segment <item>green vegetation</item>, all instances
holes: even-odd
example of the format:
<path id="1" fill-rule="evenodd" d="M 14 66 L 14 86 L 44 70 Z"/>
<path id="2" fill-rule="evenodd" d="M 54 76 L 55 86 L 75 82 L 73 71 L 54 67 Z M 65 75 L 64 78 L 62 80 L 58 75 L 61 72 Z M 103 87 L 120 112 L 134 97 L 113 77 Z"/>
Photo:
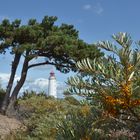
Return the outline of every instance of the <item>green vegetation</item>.
<path id="1" fill-rule="evenodd" d="M 136 133 L 137 137 L 139 137 L 140 113 L 140 92 L 139 94 L 140 86 L 140 68 L 140 59 L 139 42 L 137 43 L 138 47 L 136 48 L 132 48 L 132 44 L 133 42 L 131 38 L 128 34 L 124 33 L 120 33 L 111 37 L 120 45 L 118 47 L 114 44 L 108 41 L 99 42 L 95 45 L 111 52 L 111 55 L 109 56 L 91 60 L 87 58 L 78 62 L 77 63 L 77 67 L 81 73 L 75 77 L 69 78 L 68 82 L 72 87 L 67 91 L 71 94 L 76 94 L 87 97 L 91 102 L 93 104 L 97 106 L 98 105 L 102 111 L 102 117 L 99 119 L 111 119 L 111 121 L 113 125 L 109 124 L 108 129 L 112 128 L 115 131 L 122 129 L 128 130 Z M 112 121 L 117 121 L 114 124 Z M 107 123 L 104 124 L 107 125 Z"/>
<path id="2" fill-rule="evenodd" d="M 69 99 L 69 97 L 64 100 L 56 100 L 56 99 L 52 97 L 48 97 L 46 98 L 43 94 L 39 94 L 37 95 L 32 92 L 32 94 L 30 97 L 27 95 L 31 93 L 26 94 L 22 98 L 18 100 L 18 104 L 17 105 L 19 118 L 22 119 L 27 128 L 27 130 L 23 133 L 19 133 L 16 137 L 17 139 L 21 138 L 22 139 L 32 139 L 36 140 L 41 139 L 56 139 L 59 128 L 58 128 L 60 123 L 64 120 L 69 113 L 74 111 L 75 112 L 80 108 L 80 104 L 75 98 L 74 100 L 71 96 Z"/>
<path id="3" fill-rule="evenodd" d="M 79 39 L 78 32 L 72 25 L 63 24 L 59 26 L 55 26 L 56 17 L 51 17 L 45 16 L 41 22 L 38 22 L 34 19 L 30 19 L 27 25 L 21 25 L 19 19 L 12 22 L 5 20 L 0 24 L 0 53 L 6 54 L 7 48 L 14 57 L 11 67 L 11 74 L 6 91 L 0 89 L 0 104 L 2 113 L 18 118 L 24 125 L 25 129 L 20 129 L 8 136 L 7 139 L 22 140 L 131 140 L 140 140 L 140 67 L 140 42 L 137 42 L 135 47 L 130 35 L 126 33 L 120 33 L 111 37 L 115 40 L 115 44 L 108 41 L 101 41 L 95 44 L 88 44 Z M 31 67 L 50 64 L 55 66 L 57 70 L 67 74 L 70 70 L 77 71 L 77 76 L 68 78 L 69 89 L 64 92 L 66 99 L 56 99 L 52 97 L 46 97 L 44 93 L 37 94 L 34 92 L 25 92 L 23 96 L 18 99 L 17 98 L 19 92 L 26 79 L 27 73 Z M 23 65 L 20 79 L 11 93 L 15 76 L 21 57 L 23 57 Z M 40 57 L 46 58 L 40 63 L 31 64 L 30 61 Z M 84 97 L 83 100 L 78 101 L 70 95 L 78 95 Z M 99 49 L 108 51 L 108 55 L 104 56 Z"/>
<path id="4" fill-rule="evenodd" d="M 56 69 L 64 73 L 68 73 L 70 71 L 76 71 L 75 65 L 76 61 L 83 59 L 84 57 L 88 57 L 92 58 L 96 57 L 100 57 L 102 54 L 98 48 L 93 44 L 89 44 L 85 42 L 79 38 L 78 32 L 73 25 L 63 24 L 59 26 L 56 25 L 57 17 L 53 16 L 45 16 L 40 23 L 35 19 L 29 19 L 27 25 L 22 25 L 20 20 L 16 19 L 15 21 L 11 22 L 5 18 L 0 24 L 0 54 L 5 54 L 9 49 L 11 55 L 13 55 L 13 59 L 11 67 L 11 73 L 6 90 L 6 94 L 2 106 L 1 111 L 7 115 L 11 115 L 14 111 L 14 105 L 20 90 L 25 82 L 29 69 L 39 66 L 44 65 L 52 65 L 56 67 Z M 23 59 L 21 74 L 19 80 L 14 87 L 13 83 L 15 78 L 16 72 L 22 57 L 22 61 Z M 40 62 L 30 63 L 34 59 L 41 58 L 45 58 Z"/>
<path id="5" fill-rule="evenodd" d="M 22 121 L 26 128 L 25 130 L 18 130 L 14 133 L 8 136 L 8 139 L 21 140 L 67 140 L 91 140 L 95 139 L 108 140 L 122 140 L 133 139 L 135 134 L 135 133 L 123 128 L 124 124 L 121 124 L 117 126 L 117 121 L 116 120 L 111 118 L 107 118 L 105 115 L 103 119 L 103 110 L 100 109 L 91 104 L 84 103 L 80 101 L 80 102 L 76 100 L 72 97 L 68 97 L 65 99 L 61 100 L 59 99 L 57 100 L 51 97 L 47 97 L 47 98 L 42 94 L 36 95 L 33 91 L 31 97 L 23 96 L 25 97 L 19 99 L 17 104 L 16 106 L 18 114 L 18 118 Z M 120 129 L 115 129 L 115 128 L 119 128 Z"/>

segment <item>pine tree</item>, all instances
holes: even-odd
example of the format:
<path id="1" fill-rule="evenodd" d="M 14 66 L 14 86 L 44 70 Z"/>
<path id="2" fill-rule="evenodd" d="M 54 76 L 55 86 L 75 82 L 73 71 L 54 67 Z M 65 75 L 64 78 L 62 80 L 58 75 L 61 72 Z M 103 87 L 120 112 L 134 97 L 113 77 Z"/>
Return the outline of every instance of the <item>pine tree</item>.
<path id="1" fill-rule="evenodd" d="M 30 19 L 27 25 L 22 25 L 20 20 L 16 20 L 12 22 L 8 20 L 4 19 L 0 25 L 0 42 L 1 40 L 0 49 L 0 53 L 5 53 L 9 49 L 14 58 L 12 62 L 11 70 L 11 74 L 6 91 L 6 95 L 3 104 L 2 109 L 4 113 L 9 103 L 8 111 L 14 104 L 16 100 L 20 90 L 24 83 L 26 79 L 27 75 L 29 69 L 37 66 L 46 65 L 52 65 L 56 67 L 56 69 L 64 73 L 71 71 L 76 71 L 75 62 L 83 58 L 84 56 L 93 58 L 94 57 L 98 57 L 102 55 L 98 49 L 92 44 L 88 44 L 79 38 L 78 32 L 73 25 L 63 24 L 59 26 L 55 25 L 57 17 L 53 16 L 45 16 L 40 23 L 34 19 Z M 15 87 L 14 87 L 12 93 L 11 91 L 17 68 L 18 68 L 22 56 L 24 62 L 23 62 L 21 74 L 20 78 Z M 31 64 L 30 62 L 34 59 L 40 58 L 44 58 L 42 62 Z M 11 93 L 11 98 L 10 96 Z"/>

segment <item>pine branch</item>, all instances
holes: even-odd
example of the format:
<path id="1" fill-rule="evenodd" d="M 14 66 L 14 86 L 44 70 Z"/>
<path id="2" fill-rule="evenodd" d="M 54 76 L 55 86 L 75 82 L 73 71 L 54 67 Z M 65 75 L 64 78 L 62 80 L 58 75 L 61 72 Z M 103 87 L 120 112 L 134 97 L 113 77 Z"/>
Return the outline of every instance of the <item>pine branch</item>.
<path id="1" fill-rule="evenodd" d="M 47 65 L 51 65 L 55 66 L 58 65 L 55 63 L 46 61 L 44 62 L 38 63 L 29 65 L 28 68 L 28 69 L 38 66 Z M 70 66 L 67 66 L 62 64 L 58 64 L 60 66 L 63 67 L 69 67 L 70 69 Z"/>

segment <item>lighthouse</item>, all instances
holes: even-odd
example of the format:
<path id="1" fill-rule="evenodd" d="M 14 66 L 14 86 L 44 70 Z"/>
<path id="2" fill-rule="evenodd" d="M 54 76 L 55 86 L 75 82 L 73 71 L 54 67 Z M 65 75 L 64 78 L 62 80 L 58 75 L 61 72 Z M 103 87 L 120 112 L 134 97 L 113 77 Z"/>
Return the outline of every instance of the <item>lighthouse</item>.
<path id="1" fill-rule="evenodd" d="M 49 80 L 48 93 L 49 96 L 53 96 L 53 97 L 57 98 L 57 89 L 56 91 L 57 86 L 56 82 L 55 73 L 52 71 L 51 70 Z"/>

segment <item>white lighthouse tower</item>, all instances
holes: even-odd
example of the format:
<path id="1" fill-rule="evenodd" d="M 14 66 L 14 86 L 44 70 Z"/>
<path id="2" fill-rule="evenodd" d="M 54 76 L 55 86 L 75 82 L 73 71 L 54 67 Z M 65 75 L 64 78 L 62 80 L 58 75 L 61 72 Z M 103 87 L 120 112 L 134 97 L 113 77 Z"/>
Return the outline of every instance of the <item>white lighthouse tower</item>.
<path id="1" fill-rule="evenodd" d="M 56 91 L 57 86 L 56 82 L 55 73 L 52 71 L 51 70 L 49 80 L 48 93 L 49 96 L 53 96 L 53 97 L 57 98 L 57 89 Z"/>

